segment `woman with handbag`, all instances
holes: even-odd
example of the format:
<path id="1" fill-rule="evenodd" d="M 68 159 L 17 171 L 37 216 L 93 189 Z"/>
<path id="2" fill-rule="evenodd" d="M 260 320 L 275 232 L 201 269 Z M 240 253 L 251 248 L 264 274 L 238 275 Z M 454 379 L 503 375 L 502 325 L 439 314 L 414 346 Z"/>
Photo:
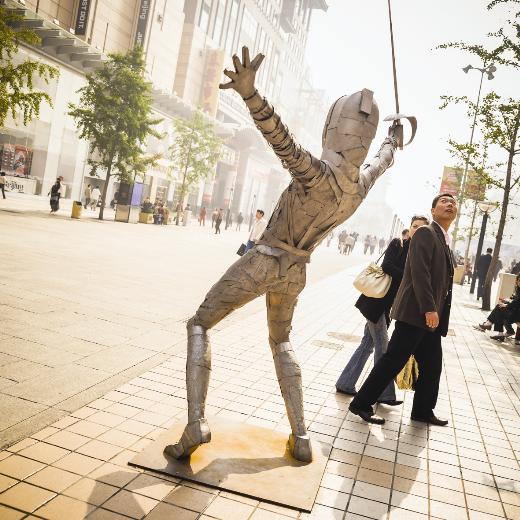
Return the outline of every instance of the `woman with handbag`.
<path id="1" fill-rule="evenodd" d="M 423 216 L 413 216 L 409 232 L 403 231 L 402 235 L 404 239 L 396 238 L 391 241 L 384 254 L 384 258 L 381 267 L 383 272 L 391 277 L 390 287 L 383 297 L 373 297 L 361 294 L 355 305 L 367 320 L 364 331 L 364 335 L 360 344 L 353 354 L 336 383 L 336 388 L 338 392 L 350 395 L 356 395 L 355 386 L 371 353 L 375 351 L 375 363 L 386 352 L 389 340 L 387 330 L 390 323 L 389 314 L 403 275 L 410 239 L 419 227 L 429 224 L 429 220 Z M 393 406 L 403 403 L 396 400 L 394 385 L 392 381 L 380 396 L 378 402 L 384 404 Z"/>

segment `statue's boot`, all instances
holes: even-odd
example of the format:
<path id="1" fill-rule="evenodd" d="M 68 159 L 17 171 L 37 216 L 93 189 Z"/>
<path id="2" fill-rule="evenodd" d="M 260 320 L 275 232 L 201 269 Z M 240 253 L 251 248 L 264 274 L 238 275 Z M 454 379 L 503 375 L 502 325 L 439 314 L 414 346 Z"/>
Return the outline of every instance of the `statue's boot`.
<path id="1" fill-rule="evenodd" d="M 205 405 L 209 384 L 211 369 L 211 349 L 206 327 L 195 324 L 193 318 L 187 322 L 188 343 L 187 348 L 186 380 L 188 407 L 188 422 L 178 443 L 166 447 L 164 452 L 176 458 L 187 457 L 197 449 L 201 444 L 210 442 L 211 434 L 208 423 L 204 416 L 205 412 Z"/>
<path id="2" fill-rule="evenodd" d="M 306 429 L 304 417 L 302 383 L 300 366 L 296 360 L 291 344 L 287 342 L 277 344 L 270 340 L 271 348 L 281 392 L 285 402 L 286 410 L 292 432 L 289 438 L 288 445 L 290 451 L 293 457 L 298 460 L 304 462 L 312 462 L 312 450 L 311 441 Z"/>
<path id="3" fill-rule="evenodd" d="M 177 459 L 187 457 L 193 453 L 201 444 L 210 442 L 211 438 L 211 434 L 208 423 L 206 419 L 201 419 L 187 424 L 181 437 L 178 443 L 171 445 L 167 445 L 164 450 L 164 453 Z"/>

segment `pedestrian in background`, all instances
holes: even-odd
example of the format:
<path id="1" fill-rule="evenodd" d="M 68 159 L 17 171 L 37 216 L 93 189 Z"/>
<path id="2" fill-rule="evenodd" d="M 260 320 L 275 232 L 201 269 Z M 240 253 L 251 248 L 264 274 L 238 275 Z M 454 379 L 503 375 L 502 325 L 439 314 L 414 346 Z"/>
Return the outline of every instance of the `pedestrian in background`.
<path id="1" fill-rule="evenodd" d="M 375 249 L 377 245 L 377 238 L 375 235 L 371 237 L 370 242 L 370 255 L 373 255 L 375 251 Z"/>
<path id="2" fill-rule="evenodd" d="M 88 184 L 84 191 L 85 201 L 84 207 L 86 210 L 89 205 L 91 200 L 91 186 L 92 185 Z"/>
<path id="3" fill-rule="evenodd" d="M 60 175 L 56 180 L 51 189 L 48 195 L 50 195 L 50 200 L 51 214 L 57 212 L 59 209 L 59 201 L 62 193 L 61 188 L 61 181 L 64 179 Z"/>
<path id="4" fill-rule="evenodd" d="M 355 239 L 353 235 L 351 234 L 346 237 L 345 245 L 344 254 L 349 255 L 352 251 L 355 243 Z"/>
<path id="5" fill-rule="evenodd" d="M 366 319 L 363 338 L 336 383 L 337 392 L 353 395 L 357 394 L 355 386 L 371 353 L 374 352 L 374 363 L 376 363 L 387 350 L 388 344 L 388 334 L 387 330 L 390 323 L 390 311 L 402 279 L 410 241 L 409 238 L 403 242 L 398 237 L 391 241 L 385 253 L 381 266 L 383 271 L 392 277 L 390 288 L 383 298 L 368 297 L 361 294 L 355 305 Z M 392 406 L 402 404 L 402 400 L 397 402 L 393 379 L 382 392 L 377 402 Z M 413 216 L 410 227 L 410 238 L 420 226 L 429 225 L 429 220 L 422 216 Z"/>
<path id="6" fill-rule="evenodd" d="M 366 235 L 364 241 L 364 253 L 362 254 L 366 255 L 369 249 L 370 245 L 371 239 L 370 235 Z"/>
<path id="7" fill-rule="evenodd" d="M 202 207 L 199 213 L 199 226 L 205 226 L 205 220 L 207 211 L 205 207 Z"/>
<path id="8" fill-rule="evenodd" d="M 264 217 L 264 211 L 258 208 L 255 215 L 255 220 L 250 233 L 248 241 L 246 247 L 245 252 L 249 251 L 256 243 L 260 238 L 264 232 L 267 226 L 267 221 Z"/>
<path id="9" fill-rule="evenodd" d="M 382 236 L 379 241 L 379 254 L 382 254 L 385 249 L 386 242 L 384 238 Z"/>
<path id="10" fill-rule="evenodd" d="M 453 258 L 449 245 L 448 229 L 457 216 L 457 201 L 450 193 L 441 193 L 433 199 L 431 212 L 434 221 L 430 224 L 417 229 L 410 243 L 402 281 L 392 307 L 391 316 L 395 320 L 395 327 L 386 352 L 378 361 L 350 404 L 349 410 L 369 423 L 382 424 L 386 421 L 375 415 L 372 407 L 383 391 L 402 369 L 413 354 L 418 365 L 419 376 L 416 383 L 411 416 L 412 420 L 445 427 L 449 421 L 437 418 L 434 413 L 437 400 L 442 367 L 442 349 L 441 338 L 447 335 L 451 305 L 454 267 Z"/>
<path id="11" fill-rule="evenodd" d="M 1 171 L 0 174 L 0 189 L 2 193 L 3 199 L 6 199 L 5 192 L 5 185 L 6 181 L 5 176 L 6 175 L 5 172 Z"/>
<path id="12" fill-rule="evenodd" d="M 101 196 L 101 192 L 98 186 L 96 186 L 92 189 L 91 196 L 91 210 L 95 210 L 97 207 Z"/>
<path id="13" fill-rule="evenodd" d="M 218 209 L 215 208 L 213 212 L 212 213 L 212 229 L 215 226 L 216 222 L 217 215 L 218 213 Z"/>
<path id="14" fill-rule="evenodd" d="M 486 253 L 487 254 L 481 255 L 477 261 L 476 268 L 476 275 L 478 279 L 477 300 L 481 298 L 483 294 L 484 285 L 487 274 L 491 263 L 492 257 L 492 248 L 487 248 Z"/>
<path id="15" fill-rule="evenodd" d="M 347 232 L 344 228 L 340 233 L 338 237 L 338 249 L 340 253 L 340 254 L 344 254 L 344 250 L 346 245 L 347 233 Z"/>
<path id="16" fill-rule="evenodd" d="M 236 230 L 239 231 L 241 230 L 241 226 L 244 220 L 244 218 L 241 211 L 238 215 L 237 218 L 237 225 Z"/>
<path id="17" fill-rule="evenodd" d="M 220 226 L 222 222 L 223 218 L 222 213 L 222 209 L 218 209 L 215 218 L 215 234 L 220 234 Z"/>

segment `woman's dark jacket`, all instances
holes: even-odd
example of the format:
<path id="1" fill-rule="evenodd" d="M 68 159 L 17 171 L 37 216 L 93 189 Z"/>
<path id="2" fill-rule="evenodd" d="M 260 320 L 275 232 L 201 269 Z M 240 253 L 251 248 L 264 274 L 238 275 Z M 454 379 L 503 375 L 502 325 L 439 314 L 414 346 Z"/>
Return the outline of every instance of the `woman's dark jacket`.
<path id="1" fill-rule="evenodd" d="M 405 240 L 402 246 L 400 238 L 395 238 L 390 243 L 385 253 L 381 267 L 384 272 L 392 277 L 392 281 L 389 289 L 386 295 L 382 298 L 376 298 L 368 297 L 362 294 L 358 299 L 355 305 L 366 319 L 375 323 L 379 320 L 382 314 L 386 315 L 387 325 L 390 321 L 389 314 L 402 279 L 410 240 Z"/>
<path id="2" fill-rule="evenodd" d="M 508 319 L 511 323 L 520 322 L 520 289 L 516 288 L 515 292 L 512 296 L 510 302 L 506 305 L 505 309 Z"/>

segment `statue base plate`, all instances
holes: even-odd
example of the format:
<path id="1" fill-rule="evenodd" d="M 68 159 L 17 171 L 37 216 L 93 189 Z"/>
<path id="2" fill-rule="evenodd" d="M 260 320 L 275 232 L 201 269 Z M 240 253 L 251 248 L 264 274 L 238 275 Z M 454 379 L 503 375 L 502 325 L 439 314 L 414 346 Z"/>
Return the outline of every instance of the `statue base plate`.
<path id="1" fill-rule="evenodd" d="M 248 424 L 234 422 L 224 418 L 213 417 L 208 420 L 212 433 L 212 441 L 199 447 L 189 458 L 178 460 L 163 455 L 165 445 L 177 443 L 186 423 L 176 424 L 150 444 L 144 451 L 136 455 L 129 463 L 130 465 L 165 474 L 276 504 L 310 512 L 313 506 L 331 449 L 329 445 L 313 440 L 313 463 L 303 463 L 293 459 L 287 448 L 288 434 L 283 433 Z"/>

